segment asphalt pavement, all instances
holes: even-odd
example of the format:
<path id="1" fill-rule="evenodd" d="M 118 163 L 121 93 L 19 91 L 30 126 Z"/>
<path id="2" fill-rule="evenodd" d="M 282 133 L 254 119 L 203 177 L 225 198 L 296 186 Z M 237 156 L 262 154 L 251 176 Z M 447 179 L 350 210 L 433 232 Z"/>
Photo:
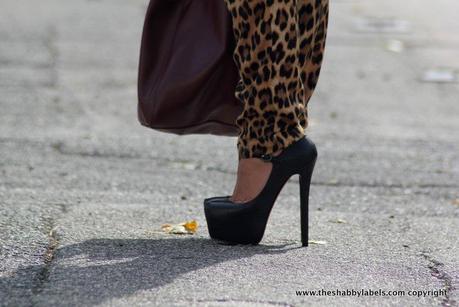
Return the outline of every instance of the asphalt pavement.
<path id="1" fill-rule="evenodd" d="M 157 132 L 141 126 L 137 120 L 136 84 L 138 57 L 146 0 L 40 0 L 2 0 L 0 7 L 0 306 L 457 306 L 459 299 L 459 64 L 457 56 L 459 51 L 459 2 L 450 0 L 373 0 L 332 0 L 326 55 L 319 85 L 310 105 L 311 124 L 307 133 L 318 146 L 319 156 L 311 187 L 310 238 L 318 243 L 302 249 L 300 242 L 298 180 L 294 177 L 282 191 L 270 217 L 263 241 L 257 246 L 227 246 L 209 239 L 202 202 L 205 197 L 230 193 L 234 184 L 237 159 L 236 138 L 205 135 L 181 136 Z M 162 234 L 161 225 L 194 219 L 200 224 L 195 235 Z"/>

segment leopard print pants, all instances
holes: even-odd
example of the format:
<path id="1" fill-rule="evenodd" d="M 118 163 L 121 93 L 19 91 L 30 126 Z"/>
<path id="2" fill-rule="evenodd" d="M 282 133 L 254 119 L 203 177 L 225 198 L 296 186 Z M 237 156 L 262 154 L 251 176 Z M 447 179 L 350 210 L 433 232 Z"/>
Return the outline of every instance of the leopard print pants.
<path id="1" fill-rule="evenodd" d="M 233 20 L 233 30 L 236 41 L 233 57 L 240 73 L 240 79 L 235 90 L 235 95 L 244 105 L 243 111 L 235 121 L 239 128 L 238 147 L 239 159 L 245 158 L 269 156 L 287 147 L 304 136 L 308 121 L 307 104 L 316 86 L 321 68 L 326 38 L 328 22 L 328 0 L 224 0 Z"/>

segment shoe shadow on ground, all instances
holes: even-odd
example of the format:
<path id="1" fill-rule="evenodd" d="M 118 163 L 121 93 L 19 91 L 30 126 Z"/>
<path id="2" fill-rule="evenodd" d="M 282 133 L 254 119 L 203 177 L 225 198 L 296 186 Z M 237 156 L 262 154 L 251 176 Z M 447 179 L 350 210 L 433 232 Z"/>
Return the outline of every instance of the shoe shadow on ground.
<path id="1" fill-rule="evenodd" d="M 56 250 L 53 261 L 47 266 L 34 265 L 20 268 L 12 276 L 0 278 L 0 285 L 9 285 L 15 288 L 13 292 L 23 297 L 17 299 L 23 302 L 26 292 L 33 294 L 30 298 L 35 305 L 96 305 L 114 299 L 129 296 L 141 290 L 151 290 L 172 282 L 184 274 L 192 272 L 228 261 L 246 258 L 261 254 L 280 254 L 299 247 L 291 244 L 276 245 L 240 246 L 233 246 L 223 245 L 213 240 L 197 238 L 176 238 L 172 239 L 95 239 L 76 244 L 65 246 Z M 34 276 L 38 276 L 34 283 L 33 289 L 16 289 L 17 286 L 26 284 Z"/>

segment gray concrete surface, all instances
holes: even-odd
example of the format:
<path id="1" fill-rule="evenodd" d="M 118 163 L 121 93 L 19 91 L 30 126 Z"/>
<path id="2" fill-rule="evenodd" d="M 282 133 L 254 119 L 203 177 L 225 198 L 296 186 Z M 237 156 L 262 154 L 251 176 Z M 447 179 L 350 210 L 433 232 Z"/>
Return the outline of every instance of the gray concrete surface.
<path id="1" fill-rule="evenodd" d="M 300 248 L 298 183 L 295 178 L 286 186 L 273 210 L 262 244 L 256 247 L 228 246 L 209 240 L 202 205 L 202 198 L 229 193 L 233 185 L 236 162 L 235 138 L 208 136 L 177 136 L 159 133 L 140 126 L 136 117 L 136 67 L 146 0 L 74 0 L 1 0 L 0 9 L 0 306 L 341 306 L 457 306 L 459 281 L 458 239 L 459 219 L 459 82 L 439 83 L 421 82 L 426 70 L 444 68 L 459 71 L 458 2 L 450 0 L 418 0 L 394 1 L 332 0 L 327 55 L 319 86 L 310 104 L 311 125 L 308 133 L 319 146 L 319 158 L 311 190 L 311 239 L 324 241 L 328 244 Z M 378 296 L 296 296 L 296 290 L 444 290 L 439 297 Z M 177 222 L 194 218 L 201 224 L 195 236 L 158 234 L 162 223 Z"/>

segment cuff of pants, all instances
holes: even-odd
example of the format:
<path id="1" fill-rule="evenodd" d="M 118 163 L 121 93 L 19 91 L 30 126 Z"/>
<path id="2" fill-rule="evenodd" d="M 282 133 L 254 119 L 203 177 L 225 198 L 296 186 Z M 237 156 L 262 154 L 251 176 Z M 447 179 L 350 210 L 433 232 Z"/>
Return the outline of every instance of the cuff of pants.
<path id="1" fill-rule="evenodd" d="M 282 151 L 292 144 L 305 136 L 304 128 L 300 124 L 292 126 L 287 126 L 284 130 L 273 132 L 273 133 L 253 138 L 249 134 L 244 132 L 239 135 L 237 146 L 238 147 L 239 159 L 256 158 L 260 158 L 263 156 L 268 156 L 279 151 Z"/>

